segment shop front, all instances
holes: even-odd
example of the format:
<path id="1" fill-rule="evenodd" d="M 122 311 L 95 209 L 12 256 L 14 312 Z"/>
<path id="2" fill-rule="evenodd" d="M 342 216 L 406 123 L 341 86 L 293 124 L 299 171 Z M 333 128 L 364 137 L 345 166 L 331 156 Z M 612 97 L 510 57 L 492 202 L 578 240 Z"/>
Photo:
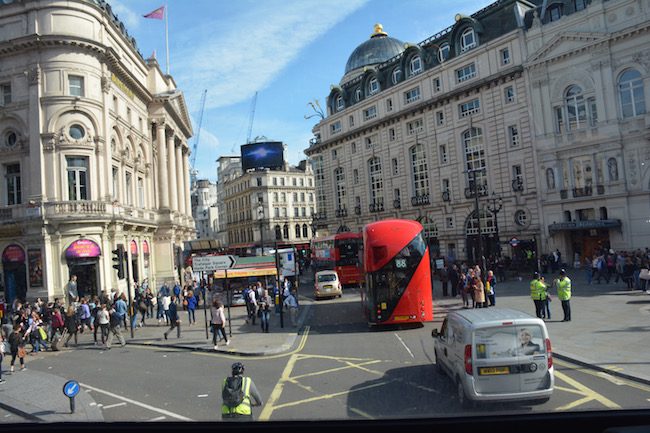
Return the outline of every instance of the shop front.
<path id="1" fill-rule="evenodd" d="M 594 254 L 598 254 L 603 250 L 610 250 L 610 230 L 615 229 L 620 230 L 622 224 L 619 219 L 607 219 L 605 220 L 590 220 L 556 223 L 549 225 L 549 232 L 551 236 L 564 236 L 567 241 L 570 248 L 571 257 L 577 259 L 581 265 L 587 258 L 591 258 Z"/>
<path id="2" fill-rule="evenodd" d="M 99 294 L 100 281 L 99 280 L 99 262 L 101 254 L 101 250 L 98 244 L 91 240 L 87 239 L 80 239 L 71 243 L 65 252 L 65 256 L 69 271 L 69 277 L 76 274 L 78 291 L 80 297 L 87 296 L 94 296 Z"/>
<path id="3" fill-rule="evenodd" d="M 15 244 L 11 244 L 4 249 L 2 255 L 2 263 L 3 267 L 5 296 L 7 304 L 11 304 L 16 299 L 25 300 L 27 296 L 27 286 L 26 257 L 25 250 L 19 245 Z"/>

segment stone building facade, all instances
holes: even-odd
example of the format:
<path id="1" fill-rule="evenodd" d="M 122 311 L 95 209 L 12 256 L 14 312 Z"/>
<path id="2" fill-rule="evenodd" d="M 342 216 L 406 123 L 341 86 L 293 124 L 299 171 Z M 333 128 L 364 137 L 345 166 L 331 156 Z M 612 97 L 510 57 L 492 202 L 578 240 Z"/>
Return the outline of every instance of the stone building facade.
<path id="1" fill-rule="evenodd" d="M 188 142 L 192 129 L 182 93 L 178 90 L 172 77 L 162 73 L 155 59 L 144 60 L 134 42 L 106 2 L 100 0 L 42 1 L 11 2 L 0 6 L 0 84 L 2 91 L 0 110 L 0 166 L 5 179 L 0 184 L 0 248 L 2 252 L 3 286 L 7 297 L 61 297 L 69 277 L 76 273 L 80 292 L 90 294 L 113 288 L 125 290 L 126 280 L 118 280 L 113 266 L 111 251 L 122 245 L 127 252 L 127 265 L 132 281 L 147 278 L 154 284 L 174 278 L 181 244 L 194 236 L 189 189 Z"/>

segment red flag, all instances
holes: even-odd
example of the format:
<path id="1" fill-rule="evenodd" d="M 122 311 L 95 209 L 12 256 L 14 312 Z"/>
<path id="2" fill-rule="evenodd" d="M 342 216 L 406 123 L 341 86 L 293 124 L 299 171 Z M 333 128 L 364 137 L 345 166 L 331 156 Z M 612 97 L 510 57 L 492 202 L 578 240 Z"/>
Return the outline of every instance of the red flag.
<path id="1" fill-rule="evenodd" d="M 155 19 L 161 20 L 164 19 L 165 7 L 166 6 L 161 6 L 155 10 L 143 16 L 146 18 Z"/>

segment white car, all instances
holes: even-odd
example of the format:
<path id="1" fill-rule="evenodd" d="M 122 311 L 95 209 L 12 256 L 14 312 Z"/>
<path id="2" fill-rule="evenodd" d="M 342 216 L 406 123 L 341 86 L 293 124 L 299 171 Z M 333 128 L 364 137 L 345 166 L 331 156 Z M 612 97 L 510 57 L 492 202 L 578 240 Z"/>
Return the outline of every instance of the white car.
<path id="1" fill-rule="evenodd" d="M 323 270 L 325 271 L 320 271 L 315 274 L 315 282 L 314 295 L 316 299 L 328 297 L 342 297 L 342 286 L 337 274 L 336 271 L 330 270 Z"/>

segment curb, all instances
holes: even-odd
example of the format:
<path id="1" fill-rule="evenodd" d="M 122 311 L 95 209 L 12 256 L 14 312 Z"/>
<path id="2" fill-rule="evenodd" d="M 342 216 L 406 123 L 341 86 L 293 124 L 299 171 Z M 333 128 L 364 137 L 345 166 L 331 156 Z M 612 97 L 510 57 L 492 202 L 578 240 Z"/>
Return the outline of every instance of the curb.
<path id="1" fill-rule="evenodd" d="M 27 420 L 37 422 L 44 422 L 44 420 L 32 414 L 23 411 L 12 406 L 8 405 L 5 403 L 0 402 L 0 408 L 1 408 L 9 412 L 19 416 Z"/>
<path id="2" fill-rule="evenodd" d="M 600 366 L 596 364 L 591 361 L 584 360 L 574 355 L 569 355 L 553 351 L 553 356 L 561 360 L 577 364 L 578 365 L 609 374 L 609 375 L 632 381 L 640 383 L 647 385 L 650 385 L 650 379 L 642 377 L 635 376 L 625 373 Z"/>

